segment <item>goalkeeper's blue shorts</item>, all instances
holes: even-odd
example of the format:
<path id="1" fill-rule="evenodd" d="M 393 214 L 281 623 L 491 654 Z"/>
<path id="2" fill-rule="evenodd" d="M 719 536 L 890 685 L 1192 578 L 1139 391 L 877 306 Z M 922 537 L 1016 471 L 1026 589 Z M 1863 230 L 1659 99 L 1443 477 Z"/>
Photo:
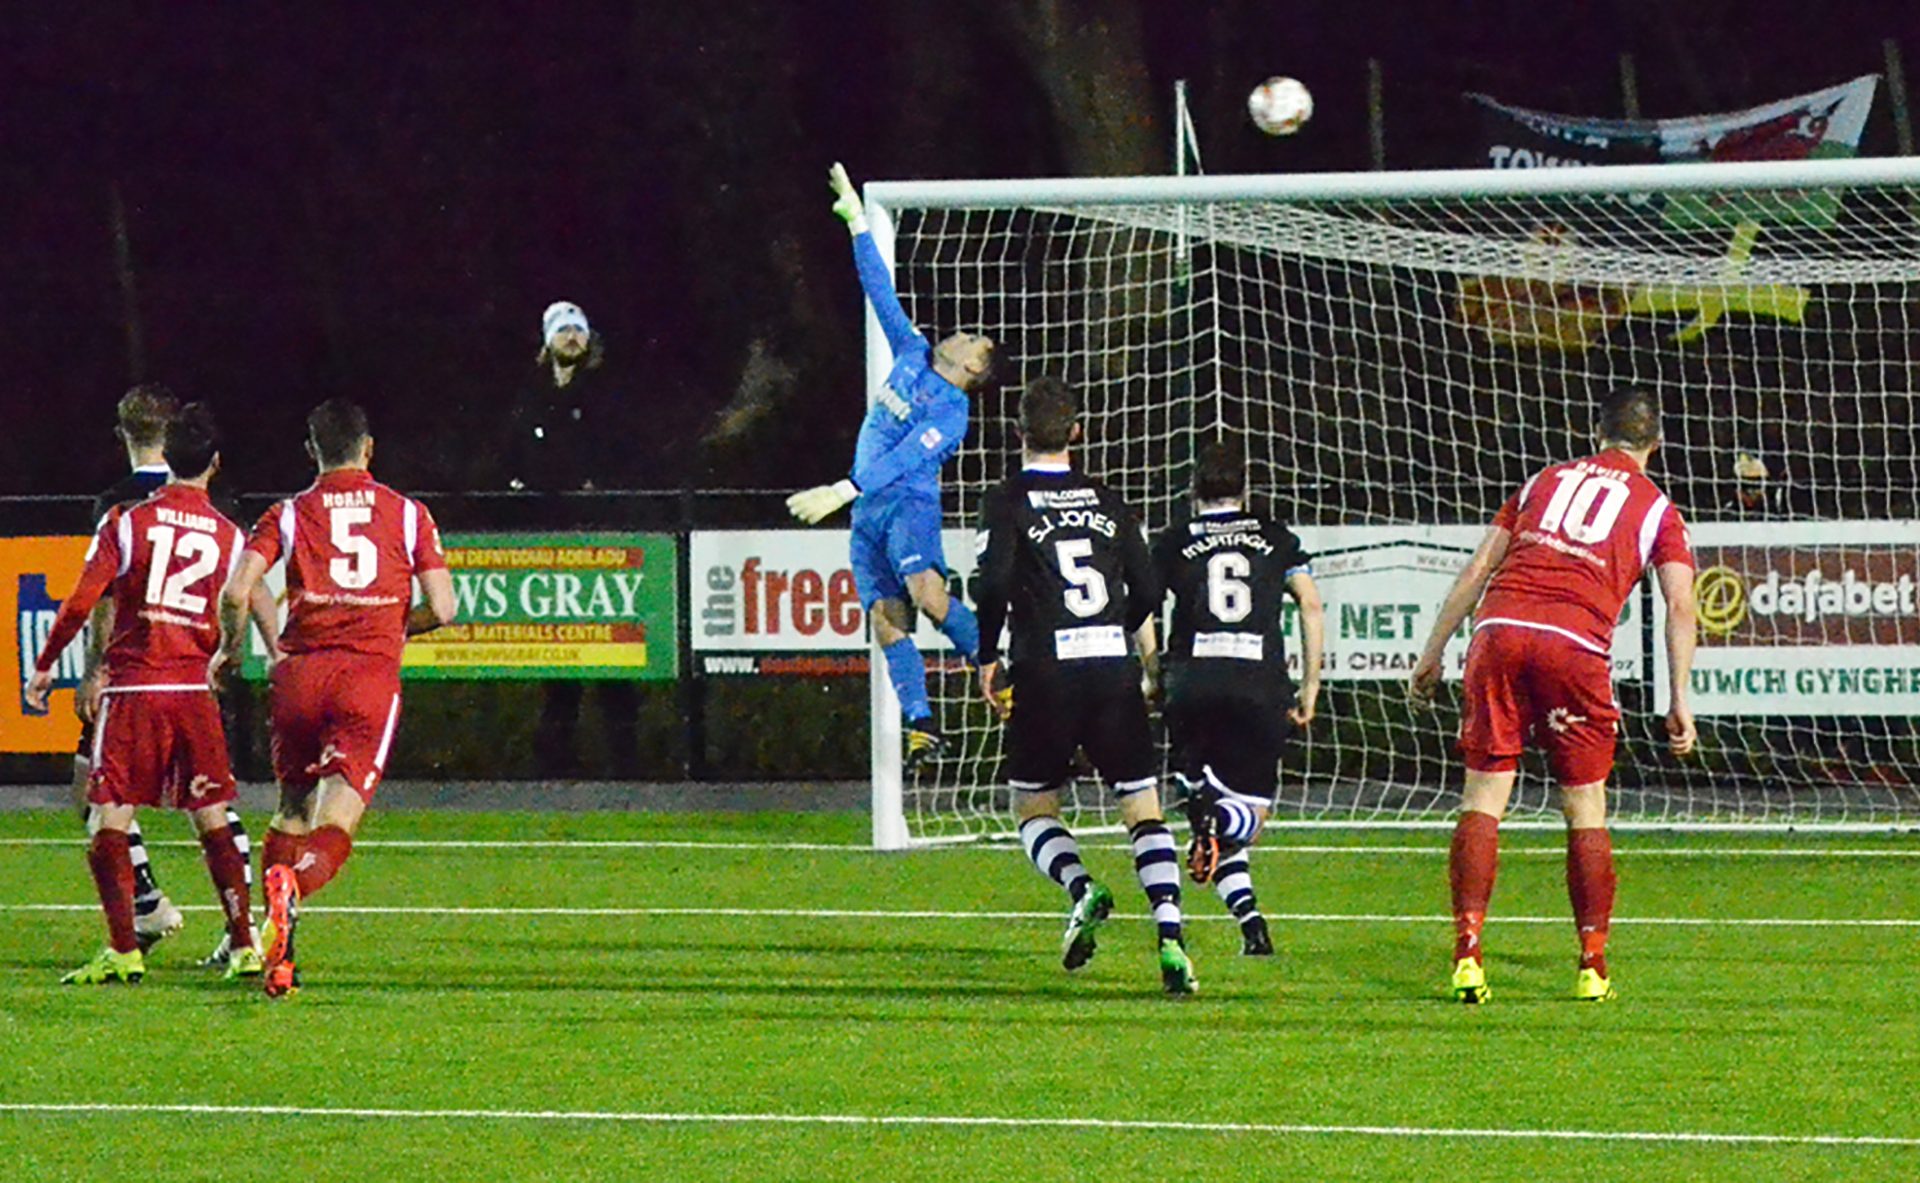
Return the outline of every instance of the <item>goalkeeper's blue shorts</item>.
<path id="1" fill-rule="evenodd" d="M 938 498 L 914 497 L 869 501 L 865 497 L 855 503 L 850 546 L 850 563 L 863 608 L 869 612 L 880 598 L 910 603 L 904 579 L 924 570 L 937 570 L 944 578 L 948 572 L 943 549 L 941 508 Z"/>

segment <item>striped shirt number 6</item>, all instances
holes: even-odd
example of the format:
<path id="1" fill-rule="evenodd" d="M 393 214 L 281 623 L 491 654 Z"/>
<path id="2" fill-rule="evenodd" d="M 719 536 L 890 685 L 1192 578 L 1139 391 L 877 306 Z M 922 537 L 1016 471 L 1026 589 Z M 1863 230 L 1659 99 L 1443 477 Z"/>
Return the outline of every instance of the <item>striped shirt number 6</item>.
<path id="1" fill-rule="evenodd" d="M 1207 562 L 1209 612 L 1221 624 L 1234 624 L 1245 620 L 1253 611 L 1252 590 L 1247 581 L 1252 571 L 1250 562 L 1242 553 L 1228 551 L 1214 554 Z"/>

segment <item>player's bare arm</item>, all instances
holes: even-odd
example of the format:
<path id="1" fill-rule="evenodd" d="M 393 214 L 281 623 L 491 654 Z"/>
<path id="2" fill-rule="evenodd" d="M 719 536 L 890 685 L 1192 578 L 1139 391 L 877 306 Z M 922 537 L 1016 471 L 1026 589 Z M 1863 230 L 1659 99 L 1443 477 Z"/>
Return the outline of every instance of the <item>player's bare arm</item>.
<path id="1" fill-rule="evenodd" d="M 1151 701 L 1158 697 L 1161 686 L 1161 665 L 1155 617 L 1149 616 L 1134 633 L 1134 639 L 1142 670 L 1142 689 L 1144 697 Z"/>
<path id="2" fill-rule="evenodd" d="M 36 670 L 30 677 L 23 696 L 28 706 L 35 711 L 45 711 L 48 707 L 49 697 L 53 679 L 51 672 Z"/>
<path id="3" fill-rule="evenodd" d="M 457 612 L 457 601 L 449 571 L 443 567 L 417 572 L 416 578 L 422 594 L 422 602 L 412 607 L 408 614 L 406 630 L 408 636 L 421 635 L 453 623 Z"/>
<path id="4" fill-rule="evenodd" d="M 220 600 L 221 646 L 209 665 L 209 683 L 217 687 L 228 672 L 238 667 L 242 659 L 249 616 L 252 611 L 254 592 L 259 588 L 268 565 L 266 559 L 256 552 L 243 550 L 238 564 L 222 590 Z"/>
<path id="5" fill-rule="evenodd" d="M 1416 702 L 1430 699 L 1440 680 L 1443 654 L 1447 642 L 1467 619 L 1478 603 L 1489 579 L 1507 552 L 1510 541 L 1508 530 L 1491 526 L 1479 546 L 1450 587 L 1422 652 L 1409 679 L 1409 694 Z"/>
<path id="6" fill-rule="evenodd" d="M 1012 705 L 1011 694 L 1000 685 L 1000 665 L 997 661 L 982 665 L 979 669 L 981 692 L 982 697 L 998 719 L 1005 721 L 1012 714 Z"/>
<path id="7" fill-rule="evenodd" d="M 1665 635 L 1669 666 L 1671 697 L 1665 725 L 1672 755 L 1683 758 L 1692 751 L 1697 739 L 1697 731 L 1687 698 L 1697 637 L 1693 587 L 1694 569 L 1684 563 L 1663 563 L 1656 570 L 1657 580 L 1667 608 Z"/>
<path id="8" fill-rule="evenodd" d="M 278 658 L 279 624 L 277 603 L 272 592 L 263 581 L 255 584 L 249 599 L 249 615 L 261 638 L 269 668 Z"/>
<path id="9" fill-rule="evenodd" d="M 1288 713 L 1294 724 L 1304 727 L 1311 723 L 1315 716 L 1321 687 L 1324 646 L 1324 604 L 1311 575 L 1301 570 L 1288 578 L 1288 588 L 1299 608 L 1303 643 L 1302 658 L 1302 672 L 1295 705 Z"/>
<path id="10" fill-rule="evenodd" d="M 114 624 L 114 606 L 112 600 L 103 598 L 93 609 L 89 621 L 83 673 L 75 698 L 75 711 L 82 721 L 91 723 L 97 714 L 107 680 L 104 657 Z"/>
<path id="11" fill-rule="evenodd" d="M 62 605 L 34 663 L 35 677 L 30 677 L 23 695 L 27 703 L 35 710 L 46 710 L 52 680 L 50 670 L 56 659 L 76 637 L 99 605 L 111 602 L 104 599 L 118 566 L 118 551 L 112 540 L 112 519 L 108 518 L 101 526 L 77 584 Z M 32 695 L 35 681 L 43 682 L 37 698 Z M 47 674 L 43 680 L 36 677 L 41 673 Z"/>

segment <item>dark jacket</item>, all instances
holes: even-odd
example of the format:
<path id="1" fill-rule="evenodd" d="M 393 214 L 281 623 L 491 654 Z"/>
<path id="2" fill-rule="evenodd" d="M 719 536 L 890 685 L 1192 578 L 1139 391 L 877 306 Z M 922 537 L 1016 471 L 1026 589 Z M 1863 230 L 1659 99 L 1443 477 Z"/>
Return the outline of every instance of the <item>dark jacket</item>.
<path id="1" fill-rule="evenodd" d="M 507 479 L 531 490 L 554 491 L 631 488 L 631 478 L 620 458 L 631 454 L 632 445 L 618 399 L 603 369 L 578 367 L 567 386 L 555 386 L 550 368 L 543 366 L 532 372 L 522 387 L 509 418 L 510 434 L 506 451 Z"/>

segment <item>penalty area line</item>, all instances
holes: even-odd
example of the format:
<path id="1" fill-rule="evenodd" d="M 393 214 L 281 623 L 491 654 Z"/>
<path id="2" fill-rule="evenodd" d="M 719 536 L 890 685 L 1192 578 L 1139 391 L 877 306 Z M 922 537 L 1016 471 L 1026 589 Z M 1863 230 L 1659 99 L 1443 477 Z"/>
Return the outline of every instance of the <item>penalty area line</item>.
<path id="1" fill-rule="evenodd" d="M 678 840 L 609 840 L 535 839 L 478 840 L 440 839 L 436 840 L 370 839 L 355 842 L 355 851 L 373 849 L 436 850 L 609 850 L 614 851 L 654 849 L 673 850 L 835 852 L 863 854 L 874 853 L 873 847 L 865 844 L 788 842 L 733 842 Z M 86 848 L 88 840 L 83 836 L 71 838 L 0 838 L 0 846 L 44 846 Z M 144 843 L 149 849 L 168 847 L 199 849 L 198 840 L 148 838 Z"/>
<path id="2" fill-rule="evenodd" d="M 1489 1139 L 1731 1145 L 1920 1148 L 1920 1138 L 1873 1135 L 1796 1134 L 1659 1131 L 1441 1127 L 1291 1123 L 1256 1123 L 1123 1119 L 978 1116 L 742 1113 L 688 1113 L 605 1111 L 364 1108 L 301 1106 L 235 1106 L 184 1104 L 102 1104 L 0 1103 L 0 1113 L 50 1116 L 159 1115 L 370 1120 L 471 1121 L 674 1125 L 844 1126 L 1030 1130 L 1042 1129 L 1351 1137 L 1406 1139 Z"/>
<path id="3" fill-rule="evenodd" d="M 1056 923 L 1062 918 L 1058 911 L 997 911 L 663 907 L 597 908 L 570 907 L 354 906 L 305 905 L 302 914 L 371 917 L 520 918 L 548 917 L 607 918 L 708 918 L 806 920 L 843 920 L 1044 921 Z M 1777 918 L 1613 917 L 1614 926 L 1734 928 L 1874 928 L 1920 929 L 1920 919 L 1886 918 Z M 1406 914 L 1320 914 L 1264 912 L 1273 923 L 1363 923 L 1452 925 L 1451 916 Z M 99 904 L 0 904 L 0 913 L 97 913 Z M 1571 922 L 1568 916 L 1495 916 L 1488 918 L 1493 925 L 1563 925 Z M 1232 916 L 1186 916 L 1187 923 L 1231 922 Z M 183 912 L 219 912 L 217 905 L 181 905 Z M 1120 920 L 1146 920 L 1149 915 L 1115 911 L 1111 917 Z"/>
<path id="4" fill-rule="evenodd" d="M 368 840 L 355 842 L 355 851 L 382 850 L 517 851 L 568 850 L 591 851 L 694 850 L 725 852 L 798 852 L 898 856 L 901 851 L 877 851 L 867 844 L 787 842 L 735 842 L 672 840 L 511 839 L 495 840 Z M 1920 859 L 1920 846 L 1892 849 L 1813 847 L 1748 847 L 1638 848 L 1631 846 L 1614 848 L 1615 859 L 1704 858 L 1860 859 Z M 1391 845 L 1312 845 L 1263 842 L 1251 848 L 1263 855 L 1448 856 L 1447 846 Z M 978 851 L 1025 856 L 1019 845 L 1009 843 L 971 843 L 918 847 L 912 854 Z M 85 836 L 66 838 L 0 837 L 0 847 L 45 847 L 86 849 Z M 1565 845 L 1502 847 L 1501 857 L 1564 857 Z M 197 840 L 147 838 L 146 848 L 200 848 Z M 1083 849 L 1130 851 L 1128 844 L 1084 842 Z"/>

